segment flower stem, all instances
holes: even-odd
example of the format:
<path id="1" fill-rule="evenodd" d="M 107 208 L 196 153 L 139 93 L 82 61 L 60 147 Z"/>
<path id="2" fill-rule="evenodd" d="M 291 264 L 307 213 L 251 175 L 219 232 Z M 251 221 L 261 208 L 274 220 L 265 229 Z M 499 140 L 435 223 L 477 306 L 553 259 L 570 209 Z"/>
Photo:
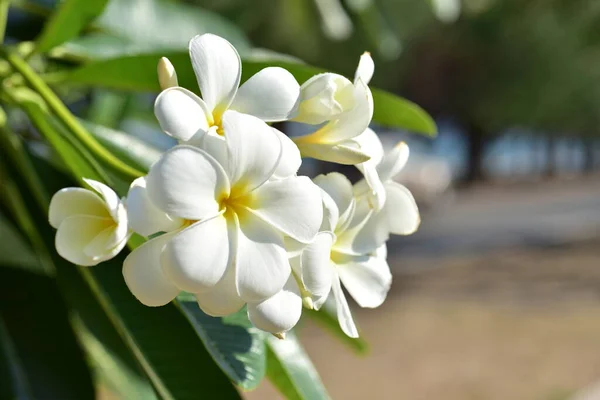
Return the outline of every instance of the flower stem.
<path id="1" fill-rule="evenodd" d="M 10 1 L 8 0 L 0 0 L 0 44 L 2 44 L 4 40 L 6 27 L 7 23 L 8 14 L 8 10 Z"/>
<path id="2" fill-rule="evenodd" d="M 142 172 L 126 164 L 116 157 L 92 137 L 56 95 L 41 78 L 25 61 L 15 54 L 7 51 L 3 49 L 3 55 L 16 71 L 20 73 L 31 88 L 37 92 L 47 104 L 49 108 L 56 116 L 73 134 L 79 141 L 101 160 L 125 178 L 134 179 L 144 175 Z"/>

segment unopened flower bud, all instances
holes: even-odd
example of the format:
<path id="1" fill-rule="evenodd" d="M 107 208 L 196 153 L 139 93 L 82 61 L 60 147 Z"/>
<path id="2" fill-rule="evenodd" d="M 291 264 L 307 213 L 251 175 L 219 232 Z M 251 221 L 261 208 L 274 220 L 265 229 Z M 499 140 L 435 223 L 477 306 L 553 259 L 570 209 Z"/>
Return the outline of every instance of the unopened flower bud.
<path id="1" fill-rule="evenodd" d="M 158 78 L 161 90 L 165 90 L 169 88 L 178 86 L 178 81 L 176 72 L 174 67 L 170 61 L 165 57 L 161 57 L 158 63 L 157 68 Z"/>

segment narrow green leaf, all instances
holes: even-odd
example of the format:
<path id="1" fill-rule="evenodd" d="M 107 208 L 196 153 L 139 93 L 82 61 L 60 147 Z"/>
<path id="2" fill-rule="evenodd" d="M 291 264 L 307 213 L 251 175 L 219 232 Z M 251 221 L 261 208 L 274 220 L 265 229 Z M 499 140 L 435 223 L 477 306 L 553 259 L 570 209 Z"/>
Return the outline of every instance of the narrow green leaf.
<path id="1" fill-rule="evenodd" d="M 36 51 L 43 53 L 52 48 L 78 36 L 82 29 L 95 18 L 102 13 L 109 0 L 64 0 L 48 21 L 45 26 L 37 41 Z"/>
<path id="2" fill-rule="evenodd" d="M 208 316 L 200 310 L 193 296 L 183 295 L 178 298 L 178 304 L 193 326 L 216 362 L 232 381 L 245 390 L 254 389 L 261 381 L 265 373 L 265 338 L 266 334 L 253 326 L 248 319 L 245 308 L 234 314 L 220 318 Z"/>
<path id="3" fill-rule="evenodd" d="M 151 145 L 133 136 L 121 131 L 115 129 L 111 129 L 106 127 L 82 120 L 83 124 L 98 141 L 120 158 L 141 171 L 148 171 L 150 167 L 160 156 L 162 152 Z"/>
<path id="4" fill-rule="evenodd" d="M 24 97 L 19 100 L 21 105 L 33 124 L 60 156 L 69 169 L 73 177 L 82 183 L 82 178 L 88 178 L 104 182 L 110 185 L 112 183 L 107 173 L 104 171 L 90 154 L 72 138 L 69 138 L 68 132 L 57 123 L 54 118 L 39 102 Z"/>
<path id="5" fill-rule="evenodd" d="M 350 338 L 340 328 L 335 312 L 325 306 L 324 306 L 318 311 L 308 310 L 304 310 L 305 314 L 332 335 L 358 354 L 367 354 L 369 346 L 367 342 L 362 336 L 358 338 Z"/>
<path id="6" fill-rule="evenodd" d="M 288 332 L 285 339 L 281 340 L 271 336 L 267 340 L 267 375 L 272 384 L 289 400 L 317 400 L 330 398 L 315 368 L 296 336 L 293 332 Z"/>
<path id="7" fill-rule="evenodd" d="M 167 52 L 163 53 L 144 54 L 91 62 L 69 73 L 65 76 L 55 76 L 71 82 L 115 89 L 149 92 L 156 92 L 160 90 L 156 74 L 156 65 L 161 55 L 169 58 L 176 69 L 180 85 L 196 92 L 198 91 L 196 80 L 187 52 Z M 435 136 L 437 129 L 433 120 L 424 110 L 414 103 L 393 94 L 377 89 L 371 88 L 375 107 L 373 121 L 383 126 L 402 129 L 431 136 Z M 277 59 L 269 61 L 246 59 L 242 63 L 242 81 L 246 80 L 255 73 L 268 66 L 278 66 L 286 69 L 291 72 L 300 84 L 315 75 L 326 71 L 304 64 Z"/>

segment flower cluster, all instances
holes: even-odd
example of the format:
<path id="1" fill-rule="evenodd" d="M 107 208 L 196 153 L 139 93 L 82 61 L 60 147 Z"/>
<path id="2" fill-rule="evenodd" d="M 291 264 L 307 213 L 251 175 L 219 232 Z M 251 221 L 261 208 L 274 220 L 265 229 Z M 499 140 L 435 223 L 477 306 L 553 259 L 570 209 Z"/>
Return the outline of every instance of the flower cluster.
<path id="1" fill-rule="evenodd" d="M 408 159 L 408 147 L 402 142 L 386 154 L 377 136 L 369 127 L 373 113 L 373 101 L 368 84 L 375 67 L 368 53 L 362 55 L 353 81 L 332 73 L 318 74 L 300 86 L 287 70 L 276 67 L 265 68 L 240 85 L 241 61 L 233 45 L 218 36 L 207 34 L 191 39 L 189 51 L 202 96 L 178 86 L 175 71 L 167 59 L 160 59 L 158 73 L 162 90 L 155 102 L 155 114 L 163 131 L 180 142 L 162 155 L 146 176 L 136 179 L 123 199 L 103 183 L 85 180 L 94 191 L 80 188 L 65 188 L 54 195 L 49 208 L 50 224 L 57 229 L 56 246 L 59 255 L 76 264 L 90 267 L 113 257 L 122 250 L 133 231 L 149 239 L 130 253 L 124 261 L 123 273 L 126 284 L 137 299 L 147 306 L 162 306 L 173 300 L 182 290 L 194 294 L 202 311 L 215 317 L 234 313 L 246 305 L 249 319 L 257 327 L 281 337 L 298 322 L 303 306 L 317 310 L 332 296 L 341 328 L 349 336 L 358 337 L 342 285 L 361 307 L 378 307 L 384 300 L 393 280 L 386 259 L 386 242 L 390 234 L 409 235 L 417 229 L 420 221 L 417 207 L 409 190 L 393 181 Z M 342 164 L 355 165 L 365 177 L 354 185 L 339 172 L 310 178 L 296 174 L 304 156 Z M 291 139 L 267 123 L 290 120 L 315 126 L 313 133 Z"/>

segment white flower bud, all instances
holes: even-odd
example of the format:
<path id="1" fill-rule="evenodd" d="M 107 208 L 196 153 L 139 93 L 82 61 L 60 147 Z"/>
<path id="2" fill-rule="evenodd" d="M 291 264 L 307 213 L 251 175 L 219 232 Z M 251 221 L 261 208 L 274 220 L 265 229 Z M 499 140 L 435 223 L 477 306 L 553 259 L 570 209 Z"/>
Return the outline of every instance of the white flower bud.
<path id="1" fill-rule="evenodd" d="M 176 72 L 174 67 L 170 61 L 165 57 L 161 57 L 158 63 L 157 68 L 158 78 L 161 90 L 165 90 L 169 88 L 178 86 L 178 81 Z"/>

